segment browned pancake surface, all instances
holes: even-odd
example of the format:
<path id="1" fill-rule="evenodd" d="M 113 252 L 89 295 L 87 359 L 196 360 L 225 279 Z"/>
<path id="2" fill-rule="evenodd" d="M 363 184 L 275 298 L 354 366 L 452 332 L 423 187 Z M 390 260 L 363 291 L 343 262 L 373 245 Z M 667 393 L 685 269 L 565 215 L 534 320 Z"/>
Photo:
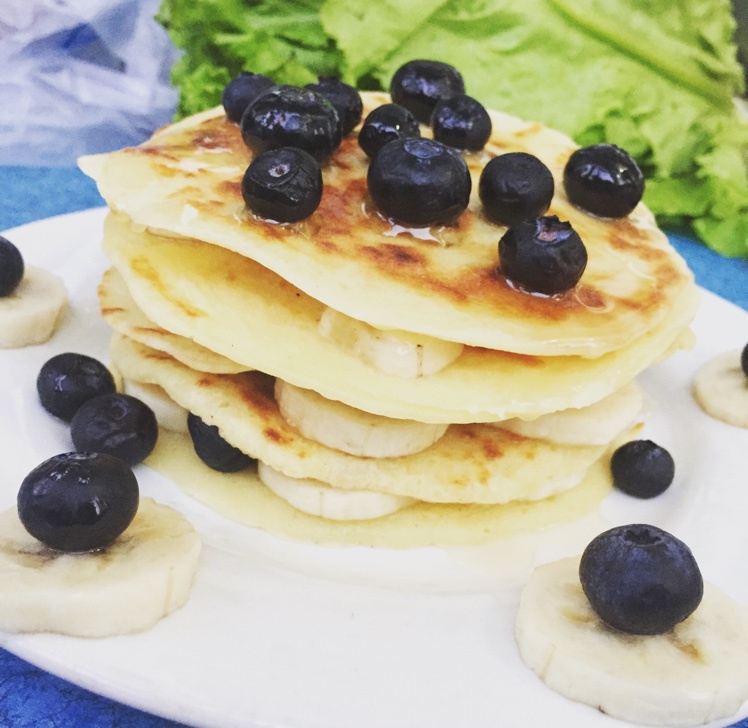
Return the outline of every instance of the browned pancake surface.
<path id="1" fill-rule="evenodd" d="M 164 129 L 143 145 L 82 163 L 96 179 L 109 203 L 125 212 L 137 223 L 170 233 L 199 238 L 253 258 L 325 304 L 377 326 L 395 327 L 479 346 L 531 354 L 574 354 L 596 356 L 626 344 L 663 319 L 673 301 L 692 283 L 692 276 L 642 204 L 627 218 L 612 220 L 597 219 L 569 205 L 561 183 L 563 166 L 575 146 L 565 136 L 541 126 L 493 113 L 494 133 L 484 152 L 465 155 L 474 181 L 469 209 L 450 227 L 407 229 L 382 216 L 369 197 L 365 180 L 368 161 L 352 133 L 323 167 L 324 189 L 319 209 L 302 223 L 280 224 L 258 218 L 246 210 L 241 193 L 241 177 L 251 157 L 238 128 L 216 110 Z M 588 247 L 589 263 L 581 282 L 569 292 L 551 297 L 519 291 L 499 270 L 497 247 L 505 228 L 486 220 L 477 196 L 478 178 L 485 163 L 493 156 L 509 151 L 532 152 L 549 166 L 556 180 L 556 193 L 549 213 L 571 222 Z M 388 98 L 381 94 L 365 94 L 366 112 Z"/>

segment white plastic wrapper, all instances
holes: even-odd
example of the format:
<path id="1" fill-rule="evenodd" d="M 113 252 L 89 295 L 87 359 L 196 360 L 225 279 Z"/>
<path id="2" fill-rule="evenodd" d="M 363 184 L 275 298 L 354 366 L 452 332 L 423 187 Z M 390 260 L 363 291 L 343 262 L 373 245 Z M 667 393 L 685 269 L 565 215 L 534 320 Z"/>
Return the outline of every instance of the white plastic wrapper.
<path id="1" fill-rule="evenodd" d="M 178 54 L 165 31 L 153 18 L 160 0 L 0 0 L 0 165 L 73 166 L 79 155 L 108 151 L 141 142 L 159 127 L 170 121 L 176 107 L 179 93 L 169 84 L 170 69 Z"/>

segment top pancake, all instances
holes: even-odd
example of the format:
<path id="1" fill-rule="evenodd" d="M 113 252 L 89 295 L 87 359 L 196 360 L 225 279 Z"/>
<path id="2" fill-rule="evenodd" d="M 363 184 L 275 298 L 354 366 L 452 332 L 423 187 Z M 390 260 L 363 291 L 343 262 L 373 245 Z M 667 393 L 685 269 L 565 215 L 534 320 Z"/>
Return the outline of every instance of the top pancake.
<path id="1" fill-rule="evenodd" d="M 563 165 L 576 147 L 570 139 L 539 124 L 492 112 L 493 134 L 483 153 L 465 155 L 474 180 L 470 206 L 452 227 L 406 230 L 379 215 L 367 193 L 366 176 L 368 161 L 352 133 L 323 168 L 324 190 L 319 209 L 305 221 L 293 224 L 279 224 L 259 219 L 246 210 L 241 194 L 241 179 L 251 157 L 238 129 L 218 107 L 161 130 L 143 145 L 106 155 L 82 158 L 80 167 L 97 181 L 102 194 L 112 208 L 126 213 L 135 223 L 162 233 L 193 237 L 237 252 L 269 268 L 318 301 L 374 326 L 401 329 L 481 347 L 531 355 L 573 355 L 596 357 L 625 346 L 661 321 L 685 289 L 694 285 L 691 274 L 656 225 L 650 212 L 641 203 L 628 217 L 616 220 L 597 219 L 572 206 L 563 192 Z M 498 270 L 497 243 L 506 228 L 490 223 L 483 215 L 477 193 L 479 173 L 490 157 L 512 150 L 533 153 L 553 171 L 557 191 L 548 213 L 570 221 L 585 243 L 590 261 L 580 282 L 572 291 L 552 297 L 531 294 L 515 289 Z M 364 93 L 365 113 L 390 99 L 386 94 Z"/>

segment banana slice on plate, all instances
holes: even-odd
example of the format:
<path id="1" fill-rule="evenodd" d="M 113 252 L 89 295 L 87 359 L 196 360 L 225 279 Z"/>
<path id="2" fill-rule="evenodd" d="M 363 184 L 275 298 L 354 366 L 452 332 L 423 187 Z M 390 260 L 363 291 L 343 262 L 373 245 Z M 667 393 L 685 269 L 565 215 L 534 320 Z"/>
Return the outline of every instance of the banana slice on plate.
<path id="1" fill-rule="evenodd" d="M 325 337 L 338 344 L 343 350 L 385 373 L 406 378 L 414 378 L 435 373 L 446 367 L 460 356 L 464 348 L 462 344 L 447 341 L 428 336 L 403 331 L 378 329 L 364 322 L 354 319 L 328 307 L 322 314 L 318 327 L 319 332 Z"/>
<path id="2" fill-rule="evenodd" d="M 413 498 L 366 490 L 340 490 L 313 479 L 302 479 L 289 477 L 260 461 L 258 465 L 258 476 L 263 483 L 278 496 L 300 511 L 332 520 L 367 520 L 391 514 L 415 502 Z"/>
<path id="3" fill-rule="evenodd" d="M 136 516 L 128 528 L 108 547 L 97 552 L 75 553 L 57 552 L 43 545 L 25 530 L 15 508 L 0 514 L 0 630 L 11 632 L 51 632 L 84 637 L 100 637 L 133 633 L 146 630 L 184 604 L 189 595 L 201 547 L 200 537 L 188 521 L 176 510 L 142 497 Z"/>
<path id="4" fill-rule="evenodd" d="M 734 601 L 711 584 L 705 584 L 704 597 L 695 612 L 668 632 L 652 636 L 631 635 L 615 631 L 602 623 L 592 609 L 579 581 L 579 557 L 571 557 L 536 568 L 523 591 L 515 625 L 515 636 L 523 660 L 548 686 L 572 700 L 587 704 L 607 714 L 633 723 L 657 726 L 694 726 L 734 715 L 748 696 L 748 671 L 745 664 L 748 651 L 748 609 Z"/>
<path id="5" fill-rule="evenodd" d="M 188 410 L 175 402 L 159 385 L 137 382 L 126 378 L 123 382 L 124 392 L 142 401 L 152 409 L 160 426 L 171 431 L 188 434 Z"/>
<path id="6" fill-rule="evenodd" d="M 622 432 L 633 425 L 643 406 L 643 396 L 640 388 L 634 381 L 593 404 L 582 408 L 570 408 L 543 415 L 533 420 L 525 420 L 514 418 L 490 424 L 529 438 L 546 440 L 565 445 L 601 445 L 609 443 Z"/>
<path id="7" fill-rule="evenodd" d="M 0 298 L 0 349 L 17 348 L 43 343 L 49 339 L 56 328 L 62 312 L 67 302 L 67 294 L 64 284 L 58 276 L 40 268 L 27 265 L 23 278 L 12 294 Z"/>
<path id="8" fill-rule="evenodd" d="M 280 411 L 284 419 L 305 437 L 337 450 L 361 457 L 395 457 L 416 453 L 432 445 L 446 432 L 448 425 L 422 423 L 411 420 L 401 420 L 368 413 L 340 402 L 326 399 L 314 391 L 300 388 L 277 378 L 275 385 L 275 397 Z"/>
<path id="9" fill-rule="evenodd" d="M 734 426 L 748 428 L 748 378 L 741 367 L 741 350 L 735 350 L 718 355 L 703 365 L 694 378 L 692 385 L 692 391 L 697 402 L 708 415 Z"/>

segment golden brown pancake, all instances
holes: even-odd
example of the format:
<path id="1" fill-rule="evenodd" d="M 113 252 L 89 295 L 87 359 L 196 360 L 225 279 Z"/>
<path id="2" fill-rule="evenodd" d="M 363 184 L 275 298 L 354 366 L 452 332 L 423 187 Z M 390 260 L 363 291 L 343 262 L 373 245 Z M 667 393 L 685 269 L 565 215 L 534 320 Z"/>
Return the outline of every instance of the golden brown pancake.
<path id="1" fill-rule="evenodd" d="M 233 250 L 273 271 L 311 297 L 354 318 L 382 328 L 397 328 L 476 346 L 529 355 L 597 357 L 630 344 L 663 321 L 693 285 L 692 276 L 642 203 L 627 217 L 616 220 L 598 219 L 573 207 L 566 198 L 561 180 L 564 165 L 575 146 L 568 138 L 537 123 L 528 123 L 494 111 L 492 136 L 483 153 L 466 156 L 474 181 L 470 206 L 452 227 L 408 231 L 379 215 L 368 195 L 365 177 L 368 162 L 353 133 L 346 138 L 322 171 L 325 185 L 320 208 L 306 220 L 295 224 L 279 224 L 255 217 L 245 209 L 240 190 L 241 178 L 251 158 L 237 126 L 227 121 L 222 109 L 215 109 L 162 129 L 141 146 L 81 160 L 81 168 L 96 180 L 102 194 L 112 208 L 128 215 L 137 226 L 198 239 Z M 506 228 L 490 223 L 482 213 L 477 194 L 478 175 L 489 158 L 508 151 L 525 151 L 535 154 L 553 171 L 557 189 L 549 213 L 571 222 L 587 246 L 590 261 L 578 286 L 554 297 L 528 294 L 511 285 L 497 269 L 497 243 Z M 385 94 L 364 94 L 365 112 L 390 99 Z"/>
<path id="2" fill-rule="evenodd" d="M 155 450 L 145 463 L 177 482 L 184 492 L 230 519 L 295 540 L 328 545 L 357 545 L 397 549 L 427 547 L 466 547 L 529 533 L 580 518 L 596 509 L 612 487 L 608 464 L 602 460 L 593 464 L 584 480 L 576 487 L 540 501 L 517 501 L 499 505 L 418 503 L 385 517 L 359 521 L 332 521 L 303 513 L 272 493 L 258 478 L 254 469 L 226 474 L 210 470 L 195 454 L 187 436 L 162 431 Z"/>
<path id="3" fill-rule="evenodd" d="M 219 373 L 237 373 L 250 368 L 225 358 L 187 338 L 166 330 L 149 320 L 137 306 L 133 300 L 123 280 L 115 269 L 110 269 L 104 273 L 98 288 L 98 293 L 102 317 L 114 330 L 146 345 L 170 354 L 180 361 L 200 371 Z"/>
<path id="4" fill-rule="evenodd" d="M 124 217 L 110 216 L 105 225 L 104 249 L 125 280 L 131 294 L 148 319 L 169 332 L 176 333 L 250 369 L 256 369 L 366 411 L 392 417 L 439 423 L 495 421 L 515 417 L 532 418 L 552 411 L 589 405 L 625 385 L 672 347 L 693 317 L 697 301 L 694 289 L 687 287 L 675 307 L 654 327 L 626 347 L 594 359 L 572 356 L 527 356 L 468 346 L 457 360 L 438 373 L 410 380 L 381 372 L 353 356 L 319 334 L 317 327 L 324 306 L 279 276 L 250 259 L 223 248 L 184 238 L 169 238 L 135 230 Z"/>
<path id="5" fill-rule="evenodd" d="M 606 452 L 608 445 L 570 446 L 529 438 L 486 425 L 452 425 L 436 443 L 418 453 L 391 458 L 360 457 L 341 452 L 304 437 L 283 419 L 273 396 L 273 379 L 258 372 L 229 375 L 210 374 L 193 370 L 166 354 L 116 334 L 112 341 L 111 360 L 127 380 L 159 385 L 172 399 L 210 424 L 216 425 L 224 438 L 239 449 L 291 477 L 312 478 L 342 489 L 366 489 L 413 497 L 423 501 L 455 503 L 501 503 L 513 500 L 534 500 L 567 490 L 577 484 L 588 468 Z"/>

